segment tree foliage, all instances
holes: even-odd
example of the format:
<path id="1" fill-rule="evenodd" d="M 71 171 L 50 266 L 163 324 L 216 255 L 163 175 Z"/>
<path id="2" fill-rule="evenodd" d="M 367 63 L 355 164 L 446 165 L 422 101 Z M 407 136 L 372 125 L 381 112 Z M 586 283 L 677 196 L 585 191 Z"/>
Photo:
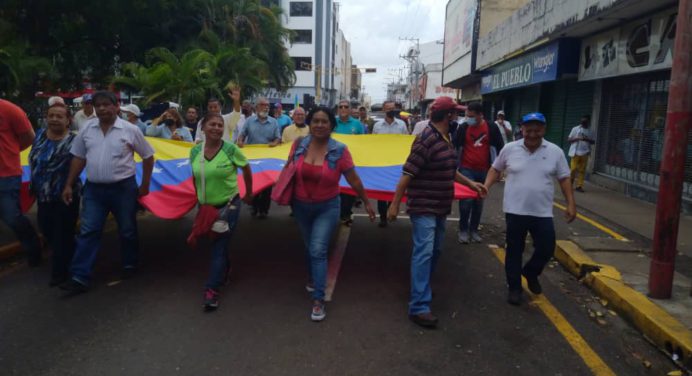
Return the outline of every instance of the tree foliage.
<path id="1" fill-rule="evenodd" d="M 284 44 L 291 38 L 291 32 L 281 25 L 282 10 L 275 6 L 264 6 L 260 0 L 127 0 L 96 2 L 92 3 L 73 0 L 2 0 L 0 11 L 0 92 L 21 91 L 32 93 L 39 90 L 79 90 L 86 81 L 97 87 L 105 87 L 114 82 L 130 90 L 141 91 L 149 102 L 164 99 L 201 103 L 206 95 L 219 95 L 228 80 L 237 81 L 251 92 L 269 84 L 282 89 L 291 86 L 295 80 L 292 63 Z"/>

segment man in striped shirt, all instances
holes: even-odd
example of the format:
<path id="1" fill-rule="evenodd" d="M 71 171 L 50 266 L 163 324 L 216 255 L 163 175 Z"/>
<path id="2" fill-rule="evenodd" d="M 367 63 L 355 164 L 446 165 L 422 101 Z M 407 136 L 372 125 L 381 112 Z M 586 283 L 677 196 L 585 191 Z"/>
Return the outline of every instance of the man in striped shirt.
<path id="1" fill-rule="evenodd" d="M 448 97 L 439 97 L 431 106 L 431 116 L 430 123 L 416 139 L 406 162 L 392 202 L 388 211 L 388 220 L 395 220 L 399 212 L 399 206 L 405 191 L 408 198 L 408 209 L 413 229 L 413 250 L 411 264 L 411 292 L 409 304 L 409 318 L 415 323 L 424 327 L 435 327 L 438 319 L 431 313 L 430 304 L 432 297 L 430 282 L 435 265 L 440 253 L 444 236 L 447 216 L 451 211 L 451 206 L 454 199 L 454 181 L 458 182 L 467 186 L 482 195 L 486 192 L 484 186 L 465 177 L 456 170 L 456 154 L 449 137 L 449 124 L 463 108 Z"/>

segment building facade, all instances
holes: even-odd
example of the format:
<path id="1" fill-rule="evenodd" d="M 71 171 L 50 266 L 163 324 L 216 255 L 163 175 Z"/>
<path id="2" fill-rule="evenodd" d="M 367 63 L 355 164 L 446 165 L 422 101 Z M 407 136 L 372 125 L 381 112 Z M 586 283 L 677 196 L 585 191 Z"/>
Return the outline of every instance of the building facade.
<path id="1" fill-rule="evenodd" d="M 534 111 L 544 112 L 548 120 L 547 139 L 568 150 L 567 135 L 583 115 L 590 115 L 597 138 L 589 168 L 590 180 L 640 199 L 655 202 L 658 188 L 658 174 L 662 152 L 675 30 L 677 1 L 613 0 L 531 0 L 517 1 L 451 0 L 447 6 L 443 81 L 446 85 L 462 89 L 462 98 L 482 99 L 486 117 L 493 118 L 498 110 L 504 110 L 509 121 L 516 125 L 522 114 Z M 686 212 L 692 212 L 692 134 L 690 136 L 683 193 L 683 205 Z M 501 6 L 501 12 L 485 11 Z M 480 10 L 476 16 L 469 15 L 472 10 Z"/>

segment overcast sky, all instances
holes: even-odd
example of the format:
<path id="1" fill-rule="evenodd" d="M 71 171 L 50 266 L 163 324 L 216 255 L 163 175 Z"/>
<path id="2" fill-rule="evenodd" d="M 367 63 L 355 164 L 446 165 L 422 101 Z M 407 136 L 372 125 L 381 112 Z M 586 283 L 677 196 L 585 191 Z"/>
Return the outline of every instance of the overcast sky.
<path id="1" fill-rule="evenodd" d="M 398 38 L 419 38 L 421 43 L 443 39 L 446 0 L 397 0 L 385 1 L 363 0 L 340 0 L 340 25 L 346 38 L 351 44 L 352 62 L 360 67 L 377 67 L 377 74 L 363 74 L 363 83 L 366 93 L 372 97 L 373 103 L 381 102 L 386 96 L 386 84 L 396 78 L 399 68 L 405 68 L 407 63 L 399 57 L 411 46 L 412 42 L 402 41 Z"/>

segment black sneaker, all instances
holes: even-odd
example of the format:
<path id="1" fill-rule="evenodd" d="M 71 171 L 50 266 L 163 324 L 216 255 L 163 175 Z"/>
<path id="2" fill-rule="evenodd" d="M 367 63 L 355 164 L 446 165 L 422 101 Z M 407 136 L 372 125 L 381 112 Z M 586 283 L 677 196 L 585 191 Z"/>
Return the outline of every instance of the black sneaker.
<path id="1" fill-rule="evenodd" d="M 585 193 L 585 191 L 582 187 L 578 187 L 577 186 L 576 191 L 581 193 Z"/>
<path id="2" fill-rule="evenodd" d="M 59 288 L 68 292 L 72 294 L 78 294 L 87 292 L 89 288 L 88 286 L 84 284 L 73 279 L 70 279 L 59 285 Z"/>
<path id="3" fill-rule="evenodd" d="M 380 228 L 384 228 L 388 226 L 388 222 L 386 218 L 381 218 L 381 219 L 378 225 Z"/>
<path id="4" fill-rule="evenodd" d="M 204 310 L 208 312 L 213 311 L 217 309 L 219 305 L 219 292 L 216 290 L 211 288 L 207 288 L 204 293 Z"/>
<path id="5" fill-rule="evenodd" d="M 538 295 L 542 293 L 542 288 L 538 280 L 538 277 L 535 276 L 531 277 L 524 274 L 522 275 L 527 279 L 527 284 L 529 289 L 533 294 Z"/>
<path id="6" fill-rule="evenodd" d="M 425 313 L 414 315 L 409 315 L 409 319 L 416 324 L 422 327 L 429 328 L 435 328 L 438 322 L 438 318 L 428 311 L 427 313 Z"/>
<path id="7" fill-rule="evenodd" d="M 519 306 L 521 303 L 522 298 L 522 294 L 521 290 L 510 290 L 507 297 L 507 302 L 512 305 Z"/>
<path id="8" fill-rule="evenodd" d="M 261 212 L 258 214 L 258 218 L 261 219 L 266 219 L 268 217 L 268 213 L 266 212 Z"/>

